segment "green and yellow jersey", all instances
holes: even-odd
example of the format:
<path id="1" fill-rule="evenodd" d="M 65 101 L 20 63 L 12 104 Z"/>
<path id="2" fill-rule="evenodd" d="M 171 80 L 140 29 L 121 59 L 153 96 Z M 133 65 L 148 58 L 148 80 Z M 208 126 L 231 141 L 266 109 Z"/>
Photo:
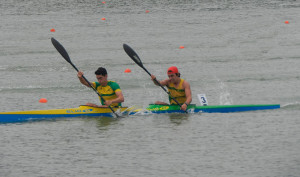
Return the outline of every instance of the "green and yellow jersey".
<path id="1" fill-rule="evenodd" d="M 112 100 L 113 99 L 117 98 L 116 92 L 122 91 L 121 90 L 119 86 L 116 82 L 112 81 L 108 81 L 107 85 L 105 86 L 101 86 L 99 82 L 92 82 L 92 86 L 100 93 L 103 98 L 103 101 L 100 96 L 99 98 L 100 100 L 102 105 L 106 105 L 104 103 L 104 100 Z M 121 103 L 115 103 L 111 104 L 112 107 L 119 106 L 121 106 Z"/>
<path id="2" fill-rule="evenodd" d="M 181 79 L 179 84 L 177 88 L 174 87 L 176 86 L 172 83 L 168 83 L 170 84 L 166 85 L 168 89 L 168 91 L 172 97 L 174 97 L 178 102 L 178 103 L 182 104 L 185 103 L 186 99 L 187 99 L 185 94 L 185 90 L 183 89 L 183 85 L 184 79 Z M 170 104 L 177 104 L 174 100 L 169 97 Z"/>

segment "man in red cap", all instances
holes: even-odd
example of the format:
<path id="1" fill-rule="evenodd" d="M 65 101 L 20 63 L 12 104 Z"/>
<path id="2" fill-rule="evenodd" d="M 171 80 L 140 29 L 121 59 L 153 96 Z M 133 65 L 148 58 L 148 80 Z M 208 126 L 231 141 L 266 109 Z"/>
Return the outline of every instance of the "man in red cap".
<path id="1" fill-rule="evenodd" d="M 188 82 L 183 79 L 180 78 L 180 73 L 178 72 L 178 68 L 174 66 L 172 66 L 167 70 L 167 74 L 169 78 L 161 81 L 157 80 L 162 86 L 166 86 L 168 89 L 168 91 L 172 97 L 176 99 L 181 105 L 181 110 L 186 110 L 188 105 L 190 104 L 192 100 L 192 96 L 191 92 L 190 85 Z M 154 84 L 159 86 L 159 84 L 155 82 L 156 77 L 153 75 L 151 75 L 151 79 L 153 80 Z M 177 104 L 174 100 L 169 97 L 170 104 Z M 167 105 L 167 103 L 159 101 L 156 101 L 155 104 L 160 104 Z"/>

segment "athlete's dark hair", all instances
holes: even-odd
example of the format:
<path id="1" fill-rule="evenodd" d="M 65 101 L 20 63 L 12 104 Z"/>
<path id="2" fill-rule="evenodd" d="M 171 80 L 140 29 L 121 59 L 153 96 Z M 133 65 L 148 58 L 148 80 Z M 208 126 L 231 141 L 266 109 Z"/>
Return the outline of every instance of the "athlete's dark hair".
<path id="1" fill-rule="evenodd" d="M 95 72 L 96 75 L 100 75 L 104 76 L 107 75 L 107 72 L 105 68 L 101 67 L 99 67 Z"/>

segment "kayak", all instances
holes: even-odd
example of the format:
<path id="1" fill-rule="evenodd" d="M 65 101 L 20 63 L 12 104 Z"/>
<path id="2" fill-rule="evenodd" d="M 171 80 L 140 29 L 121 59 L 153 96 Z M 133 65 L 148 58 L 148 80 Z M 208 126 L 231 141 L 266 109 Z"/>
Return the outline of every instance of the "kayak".
<path id="1" fill-rule="evenodd" d="M 205 106 L 189 105 L 188 108 L 188 113 L 196 113 L 200 112 L 205 113 L 230 113 L 235 112 L 252 111 L 261 110 L 272 109 L 276 109 L 280 108 L 280 104 L 261 104 L 259 105 L 213 105 Z M 180 109 L 178 105 L 158 105 L 150 104 L 147 108 L 147 110 L 151 111 L 153 113 L 158 113 L 156 114 L 163 113 L 186 113 Z"/>
<path id="2" fill-rule="evenodd" d="M 81 117 L 91 116 L 98 117 L 114 117 L 110 109 L 111 108 L 99 108 L 83 105 L 76 108 L 44 110 L 20 111 L 12 112 L 0 112 L 0 123 L 11 123 L 29 121 L 49 119 L 64 117 L 64 118 Z M 190 113 L 227 113 L 236 112 L 251 111 L 271 109 L 276 109 L 280 108 L 280 104 L 265 104 L 263 105 L 215 105 L 205 106 L 189 105 L 187 112 Z M 145 109 L 136 109 L 132 107 L 121 107 L 113 108 L 116 113 L 124 115 L 133 115 L 139 113 L 161 114 L 164 113 L 186 113 L 182 111 L 178 105 L 159 105 L 151 104 Z"/>
<path id="3" fill-rule="evenodd" d="M 114 117 L 110 108 L 99 108 L 82 105 L 77 108 L 60 109 L 46 110 L 35 110 L 27 111 L 5 112 L 0 112 L 0 123 L 10 123 L 28 121 L 39 120 L 57 118 L 63 117 L 66 118 L 74 117 L 87 116 L 110 117 Z M 118 107 L 112 109 L 116 112 L 125 112 L 130 108 L 126 107 Z"/>

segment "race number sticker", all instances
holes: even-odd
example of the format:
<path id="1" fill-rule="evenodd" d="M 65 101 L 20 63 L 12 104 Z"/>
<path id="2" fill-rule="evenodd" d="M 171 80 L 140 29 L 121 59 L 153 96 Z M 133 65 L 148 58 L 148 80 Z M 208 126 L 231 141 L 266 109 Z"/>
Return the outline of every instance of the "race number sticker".
<path id="1" fill-rule="evenodd" d="M 208 101 L 205 95 L 206 94 L 197 94 L 198 99 L 201 105 L 203 106 L 207 106 L 208 105 Z"/>

